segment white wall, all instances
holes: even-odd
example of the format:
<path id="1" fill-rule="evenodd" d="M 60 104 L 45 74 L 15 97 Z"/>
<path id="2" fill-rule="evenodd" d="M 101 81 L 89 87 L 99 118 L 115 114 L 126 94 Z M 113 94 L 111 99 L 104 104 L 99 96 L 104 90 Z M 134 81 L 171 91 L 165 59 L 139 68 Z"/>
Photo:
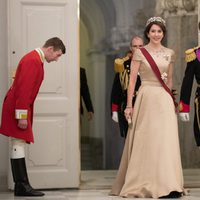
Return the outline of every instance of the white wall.
<path id="1" fill-rule="evenodd" d="M 6 92 L 8 88 L 8 81 L 7 76 L 8 78 L 7 66 L 7 6 L 6 4 L 7 0 L 1 0 L 0 3 L 0 25 L 1 29 L 0 34 L 0 47 L 1 45 L 0 52 L 0 114 L 1 112 L 3 99 Z M 0 136 L 0 183 L 0 190 L 8 188 L 7 187 L 7 177 L 8 159 L 8 145 L 7 138 L 1 135 Z M 0 117 L 1 119 L 1 115 Z"/>

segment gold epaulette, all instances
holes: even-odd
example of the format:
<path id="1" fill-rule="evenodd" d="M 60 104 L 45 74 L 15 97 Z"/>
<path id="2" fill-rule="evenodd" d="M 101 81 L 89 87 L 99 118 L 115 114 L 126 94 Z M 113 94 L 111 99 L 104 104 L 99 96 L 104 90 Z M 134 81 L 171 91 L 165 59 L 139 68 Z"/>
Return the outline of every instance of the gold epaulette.
<path id="1" fill-rule="evenodd" d="M 124 71 L 124 62 L 128 60 L 129 59 L 130 59 L 127 55 L 126 57 L 120 58 L 115 59 L 114 65 L 114 69 L 116 73 L 119 73 Z"/>
<path id="2" fill-rule="evenodd" d="M 196 59 L 196 55 L 195 50 L 199 48 L 200 47 L 195 47 L 190 49 L 189 49 L 185 51 L 185 60 L 186 62 L 190 62 Z"/>

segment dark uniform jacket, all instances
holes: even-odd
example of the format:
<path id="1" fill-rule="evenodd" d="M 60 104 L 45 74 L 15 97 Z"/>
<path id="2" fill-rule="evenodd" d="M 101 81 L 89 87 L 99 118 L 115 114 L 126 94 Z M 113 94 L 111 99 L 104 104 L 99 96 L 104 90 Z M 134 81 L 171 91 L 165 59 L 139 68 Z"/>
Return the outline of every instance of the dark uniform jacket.
<path id="1" fill-rule="evenodd" d="M 120 133 L 122 137 L 126 137 L 128 128 L 128 123 L 124 115 L 124 111 L 126 107 L 127 99 L 127 90 L 129 81 L 130 73 L 131 58 L 127 57 L 123 57 L 125 58 L 115 60 L 115 69 L 116 73 L 113 84 L 112 88 L 111 97 L 111 106 L 112 112 L 116 111 L 118 112 L 118 116 L 119 122 Z M 135 90 L 136 92 L 141 84 L 141 83 L 139 75 L 138 76 L 137 81 L 136 83 Z M 133 98 L 133 105 L 134 105 L 136 94 L 135 94 Z"/>
<path id="2" fill-rule="evenodd" d="M 195 47 L 195 48 L 187 50 L 186 53 L 186 60 L 187 64 L 181 88 L 181 93 L 180 97 L 179 110 L 181 112 L 189 112 L 190 110 L 190 101 L 193 83 L 194 78 L 195 79 L 197 83 L 197 87 L 195 97 L 195 107 L 194 126 L 194 133 L 197 145 L 200 146 L 200 124 L 199 119 L 200 111 L 199 107 L 200 97 L 200 49 L 199 47 Z"/>
<path id="3" fill-rule="evenodd" d="M 83 114 L 83 109 L 82 100 L 84 101 L 86 108 L 88 112 L 94 112 L 94 111 L 90 95 L 89 88 L 87 83 L 87 79 L 85 69 L 81 67 L 80 70 L 80 97 L 81 97 L 80 101 L 81 105 L 80 104 L 81 114 Z"/>

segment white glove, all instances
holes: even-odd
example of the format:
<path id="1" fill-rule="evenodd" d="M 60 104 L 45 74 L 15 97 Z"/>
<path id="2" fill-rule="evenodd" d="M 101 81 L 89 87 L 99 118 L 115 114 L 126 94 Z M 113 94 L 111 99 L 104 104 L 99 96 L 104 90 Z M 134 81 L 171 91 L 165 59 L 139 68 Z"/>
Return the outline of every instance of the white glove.
<path id="1" fill-rule="evenodd" d="M 119 120 L 118 119 L 118 114 L 115 110 L 113 113 L 112 111 L 112 116 L 113 122 L 114 120 L 117 124 Z"/>
<path id="2" fill-rule="evenodd" d="M 179 115 L 179 116 L 181 120 L 182 121 L 186 122 L 190 120 L 190 118 L 189 113 L 184 112 L 180 112 Z"/>

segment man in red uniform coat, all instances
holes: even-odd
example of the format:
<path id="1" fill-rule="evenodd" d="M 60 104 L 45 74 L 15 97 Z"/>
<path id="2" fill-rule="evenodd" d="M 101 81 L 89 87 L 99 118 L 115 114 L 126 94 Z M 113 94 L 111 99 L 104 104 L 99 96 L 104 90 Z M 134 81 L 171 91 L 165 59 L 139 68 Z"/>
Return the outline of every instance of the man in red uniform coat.
<path id="1" fill-rule="evenodd" d="M 25 162 L 25 153 L 24 151 L 25 143 L 33 143 L 34 139 L 32 130 L 33 110 L 33 106 L 44 76 L 44 71 L 43 66 L 45 61 L 49 63 L 53 61 L 57 61 L 60 56 L 65 53 L 65 46 L 59 38 L 55 37 L 46 41 L 42 48 L 38 48 L 30 52 L 23 57 L 19 62 L 13 84 L 8 91 L 3 102 L 2 117 L 1 125 L 0 129 L 0 133 L 6 136 L 11 137 L 11 161 L 12 171 L 13 177 L 15 184 L 14 192 L 15 196 L 43 196 L 43 193 L 32 188 L 29 182 Z"/>

